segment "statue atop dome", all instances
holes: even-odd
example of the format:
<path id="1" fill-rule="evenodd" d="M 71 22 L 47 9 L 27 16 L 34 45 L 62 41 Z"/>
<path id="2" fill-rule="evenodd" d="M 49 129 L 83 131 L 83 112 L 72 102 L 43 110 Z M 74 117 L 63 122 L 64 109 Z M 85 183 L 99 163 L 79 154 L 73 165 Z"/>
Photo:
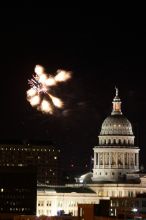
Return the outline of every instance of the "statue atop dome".
<path id="1" fill-rule="evenodd" d="M 117 97 L 118 95 L 119 90 L 118 89 L 115 85 L 116 95 Z"/>

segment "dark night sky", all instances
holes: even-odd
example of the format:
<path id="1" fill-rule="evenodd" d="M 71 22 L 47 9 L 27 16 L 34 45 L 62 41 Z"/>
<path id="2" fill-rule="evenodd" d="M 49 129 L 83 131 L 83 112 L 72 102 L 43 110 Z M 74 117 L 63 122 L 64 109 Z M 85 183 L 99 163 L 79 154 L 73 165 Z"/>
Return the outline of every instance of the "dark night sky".
<path id="1" fill-rule="evenodd" d="M 118 16 L 98 16 L 95 12 L 83 11 L 78 8 L 34 9 L 25 10 L 13 8 L 5 9 L 1 7 L 0 18 L 0 77 L 1 81 L 0 94 L 1 102 L 0 113 L 0 141 L 7 140 L 39 140 L 52 141 L 54 145 L 60 148 L 64 154 L 66 163 L 72 160 L 76 166 L 83 166 L 90 161 L 90 156 L 93 152 L 92 147 L 98 143 L 98 136 L 101 124 L 105 117 L 110 114 L 112 106 L 112 100 L 115 93 L 114 86 L 119 87 L 123 112 L 131 122 L 141 149 L 141 163 L 145 163 L 146 143 L 146 99 L 145 95 L 146 81 L 145 77 L 146 69 L 146 18 L 137 16 L 122 17 Z M 61 97 L 65 103 L 65 108 L 63 112 L 59 112 L 52 116 L 43 114 L 37 111 L 30 106 L 26 99 L 26 90 L 29 88 L 27 80 L 31 78 L 35 64 L 40 64 L 44 66 L 48 73 L 55 73 L 60 68 L 73 71 L 73 76 L 71 80 L 61 85 L 55 90 L 55 94 Z"/>

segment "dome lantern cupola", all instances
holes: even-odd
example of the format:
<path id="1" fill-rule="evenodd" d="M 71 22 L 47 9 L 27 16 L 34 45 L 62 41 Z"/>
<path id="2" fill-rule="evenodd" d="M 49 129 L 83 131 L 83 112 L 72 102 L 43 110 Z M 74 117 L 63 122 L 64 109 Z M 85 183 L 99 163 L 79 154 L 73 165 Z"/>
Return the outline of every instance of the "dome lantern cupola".
<path id="1" fill-rule="evenodd" d="M 121 100 L 118 93 L 119 93 L 118 88 L 114 88 L 116 89 L 116 94 L 114 98 L 112 104 L 113 102 L 113 108 L 110 116 L 107 117 L 103 122 L 101 128 L 100 136 L 113 135 L 124 135 L 129 136 L 127 135 L 133 136 L 132 126 L 130 122 L 123 114 L 121 110 Z"/>
<path id="2" fill-rule="evenodd" d="M 113 109 L 111 114 L 114 115 L 121 115 L 122 114 L 121 109 L 121 101 L 118 95 L 118 91 L 119 93 L 118 88 L 115 87 L 116 91 L 116 96 L 114 98 L 112 104 L 113 102 Z"/>

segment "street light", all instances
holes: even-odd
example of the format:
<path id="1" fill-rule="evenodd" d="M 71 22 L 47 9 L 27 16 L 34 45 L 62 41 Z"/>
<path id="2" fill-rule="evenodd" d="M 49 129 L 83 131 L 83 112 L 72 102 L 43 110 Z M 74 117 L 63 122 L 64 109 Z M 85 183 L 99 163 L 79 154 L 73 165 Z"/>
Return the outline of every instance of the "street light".
<path id="1" fill-rule="evenodd" d="M 133 208 L 132 211 L 133 212 L 135 213 L 139 210 L 137 208 Z"/>
<path id="2" fill-rule="evenodd" d="M 136 216 L 135 215 L 138 211 L 138 209 L 137 208 L 133 208 L 132 211 L 134 214 L 134 220 L 135 219 L 138 219 L 136 218 L 135 218 Z"/>

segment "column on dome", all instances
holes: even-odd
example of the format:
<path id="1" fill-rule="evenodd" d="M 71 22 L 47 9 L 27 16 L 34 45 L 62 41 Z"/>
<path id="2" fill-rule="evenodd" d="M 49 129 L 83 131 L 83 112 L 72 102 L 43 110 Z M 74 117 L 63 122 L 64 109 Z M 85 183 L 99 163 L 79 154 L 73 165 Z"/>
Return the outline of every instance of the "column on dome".
<path id="1" fill-rule="evenodd" d="M 127 153 L 128 166 L 127 168 L 129 169 L 130 168 L 129 157 L 129 153 Z"/>
<path id="2" fill-rule="evenodd" d="M 133 153 L 133 169 L 135 166 L 135 153 Z"/>
<path id="3" fill-rule="evenodd" d="M 106 158 L 108 167 L 109 169 L 109 153 L 107 153 L 107 160 Z"/>
<path id="4" fill-rule="evenodd" d="M 130 157 L 129 159 L 130 161 L 129 160 L 130 164 L 130 170 L 132 167 L 132 153 L 129 153 Z"/>
<path id="5" fill-rule="evenodd" d="M 96 166 L 96 152 L 94 150 L 94 169 Z"/>
<path id="6" fill-rule="evenodd" d="M 116 168 L 118 168 L 118 152 L 116 152 Z"/>
<path id="7" fill-rule="evenodd" d="M 103 167 L 103 153 L 100 152 L 99 155 L 99 166 L 101 166 L 102 165 Z"/>
<path id="8" fill-rule="evenodd" d="M 126 162 L 127 164 L 126 158 L 127 160 L 126 153 L 125 151 L 124 156 L 124 167 L 126 167 Z"/>
<path id="9" fill-rule="evenodd" d="M 111 168 L 111 154 L 113 153 L 109 152 L 109 168 Z"/>
<path id="10" fill-rule="evenodd" d="M 122 154 L 123 164 L 123 168 L 125 168 L 125 153 Z"/>
<path id="11" fill-rule="evenodd" d="M 99 166 L 99 157 L 98 159 L 99 153 L 96 153 L 96 164 L 95 162 L 96 166 Z"/>
<path id="12" fill-rule="evenodd" d="M 100 168 L 100 153 L 99 151 L 98 156 L 99 161 L 98 162 Z"/>
<path id="13" fill-rule="evenodd" d="M 103 152 L 103 168 L 105 168 L 105 152 Z"/>
<path id="14" fill-rule="evenodd" d="M 135 153 L 135 162 L 134 160 L 135 164 L 134 162 L 135 167 L 137 167 L 137 153 Z"/>
<path id="15" fill-rule="evenodd" d="M 106 152 L 104 152 L 104 167 L 107 167 L 105 166 L 106 164 Z"/>
<path id="16" fill-rule="evenodd" d="M 129 153 L 127 151 L 126 155 L 127 153 L 127 168 L 129 168 Z"/>
<path id="17" fill-rule="evenodd" d="M 133 154 L 129 153 L 129 165 L 130 165 L 129 167 L 131 170 L 132 166 L 131 162 L 132 160 L 132 155 Z"/>
<path id="18" fill-rule="evenodd" d="M 135 153 L 133 153 L 133 167 L 135 167 Z"/>
<path id="19" fill-rule="evenodd" d="M 135 154 L 131 153 L 131 168 L 135 167 L 134 166 L 134 155 Z"/>
<path id="20" fill-rule="evenodd" d="M 137 153 L 137 167 L 139 170 L 139 153 Z"/>
<path id="21" fill-rule="evenodd" d="M 105 154 L 105 162 L 106 168 L 108 166 L 109 168 L 109 153 L 107 151 Z"/>

